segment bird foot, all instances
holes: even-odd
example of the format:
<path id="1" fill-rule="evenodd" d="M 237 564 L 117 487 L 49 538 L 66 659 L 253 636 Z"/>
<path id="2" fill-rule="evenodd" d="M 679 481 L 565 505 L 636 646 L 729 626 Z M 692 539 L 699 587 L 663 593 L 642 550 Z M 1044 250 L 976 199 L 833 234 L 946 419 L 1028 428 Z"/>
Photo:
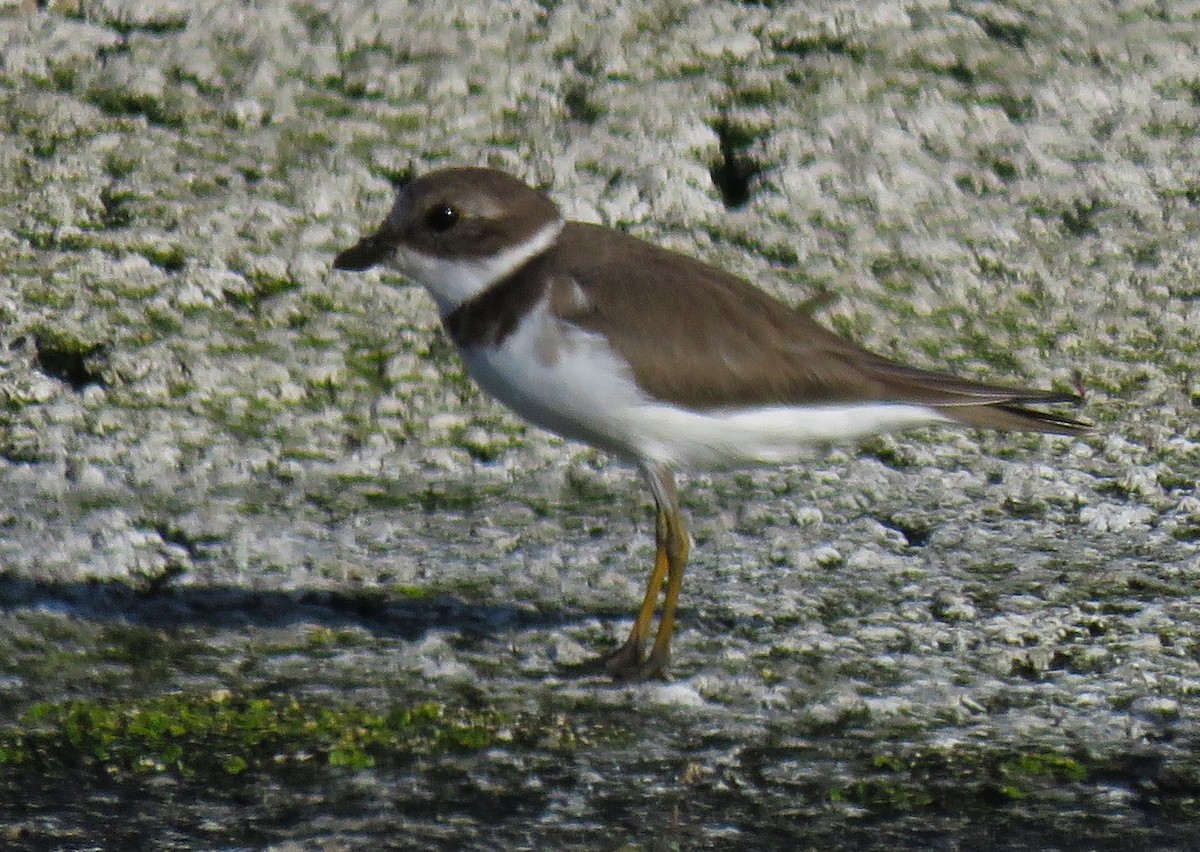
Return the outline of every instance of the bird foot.
<path id="1" fill-rule="evenodd" d="M 616 682 L 627 683 L 644 682 L 653 680 L 668 681 L 667 667 L 668 660 L 666 654 L 657 655 L 653 652 L 644 659 L 627 664 L 623 662 L 617 663 L 611 659 L 605 668 Z"/>
<path id="2" fill-rule="evenodd" d="M 623 644 L 616 652 L 589 659 L 577 664 L 564 667 L 566 674 L 583 677 L 606 674 L 619 683 L 634 683 L 655 680 L 667 680 L 667 666 L 669 654 L 660 652 L 657 647 L 644 657 L 642 643 L 630 640 Z"/>

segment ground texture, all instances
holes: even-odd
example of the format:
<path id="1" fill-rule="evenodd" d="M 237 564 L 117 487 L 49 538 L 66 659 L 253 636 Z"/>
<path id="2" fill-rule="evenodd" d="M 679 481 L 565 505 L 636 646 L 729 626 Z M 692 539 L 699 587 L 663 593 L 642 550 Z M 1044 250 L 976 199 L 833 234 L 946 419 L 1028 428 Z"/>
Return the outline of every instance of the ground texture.
<path id="1" fill-rule="evenodd" d="M 0 7 L 0 840 L 11 848 L 548 849 L 1193 849 L 1200 814 L 1200 378 L 1200 3 L 738 2 L 57 2 L 9 3 Z M 469 384 L 426 296 L 388 273 L 333 274 L 330 259 L 383 217 L 395 180 L 447 163 L 500 166 L 546 188 L 572 217 L 606 223 L 730 268 L 795 304 L 831 292 L 820 319 L 885 354 L 983 379 L 1070 388 L 1081 378 L 1096 434 L 1081 440 L 930 430 L 873 440 L 782 469 L 684 476 L 681 486 L 695 541 L 672 683 L 625 687 L 563 677 L 563 668 L 624 636 L 653 554 L 648 495 L 632 471 L 520 423 Z"/>

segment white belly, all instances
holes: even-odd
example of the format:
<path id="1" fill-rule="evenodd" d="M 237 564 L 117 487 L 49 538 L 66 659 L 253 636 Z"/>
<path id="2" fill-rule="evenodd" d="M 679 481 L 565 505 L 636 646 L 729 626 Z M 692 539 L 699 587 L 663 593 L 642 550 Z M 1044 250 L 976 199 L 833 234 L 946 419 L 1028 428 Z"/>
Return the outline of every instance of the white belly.
<path id="1" fill-rule="evenodd" d="M 582 441 L 632 459 L 640 455 L 627 415 L 646 400 L 622 362 L 614 356 L 600 336 L 583 332 L 554 318 L 542 303 L 523 319 L 516 330 L 505 339 L 500 347 L 473 347 L 462 352 L 470 375 L 486 390 L 528 421 L 568 438 Z"/>
<path id="2" fill-rule="evenodd" d="M 631 460 L 656 462 L 683 469 L 725 468 L 794 461 L 808 456 L 815 447 L 848 442 L 872 434 L 902 427 L 949 421 L 942 413 L 925 406 L 895 403 L 833 404 L 698 411 L 655 402 L 638 387 L 629 370 L 597 334 L 582 332 L 557 320 L 540 304 L 498 348 L 476 347 L 463 352 L 471 376 L 486 390 L 530 422 L 566 437 L 579 440 Z"/>

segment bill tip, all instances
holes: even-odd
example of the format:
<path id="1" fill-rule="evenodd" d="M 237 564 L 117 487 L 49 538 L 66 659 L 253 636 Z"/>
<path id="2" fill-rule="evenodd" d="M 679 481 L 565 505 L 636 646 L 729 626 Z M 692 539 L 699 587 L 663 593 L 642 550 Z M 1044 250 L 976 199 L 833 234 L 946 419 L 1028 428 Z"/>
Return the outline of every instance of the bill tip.
<path id="1" fill-rule="evenodd" d="M 360 241 L 354 246 L 339 253 L 335 256 L 332 266 L 333 270 L 346 271 L 363 271 L 373 266 L 381 260 L 384 254 L 375 240 L 368 238 Z"/>

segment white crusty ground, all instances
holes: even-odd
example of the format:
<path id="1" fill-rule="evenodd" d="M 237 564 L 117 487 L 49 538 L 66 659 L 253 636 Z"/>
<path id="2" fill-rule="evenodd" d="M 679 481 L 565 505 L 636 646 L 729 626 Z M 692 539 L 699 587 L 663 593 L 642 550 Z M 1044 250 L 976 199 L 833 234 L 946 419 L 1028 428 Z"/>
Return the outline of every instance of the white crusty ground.
<path id="1" fill-rule="evenodd" d="M 575 787 L 522 829 L 547 849 L 602 819 L 599 791 L 670 788 L 688 760 L 765 809 L 823 769 L 794 754 L 816 743 L 837 764 L 844 742 L 936 753 L 975 743 L 1166 765 L 1200 789 L 1195 747 L 1200 695 L 1200 382 L 1195 371 L 1200 345 L 1200 4 L 845 2 L 264 3 L 86 2 L 0 3 L 0 647 L 11 657 L 56 641 L 38 619 L 165 621 L 219 652 L 263 644 L 294 649 L 240 670 L 248 685 L 281 682 L 370 701 L 472 690 L 504 709 L 586 707 L 602 719 L 643 705 L 646 730 L 628 749 L 660 763 L 579 763 Z M 424 294 L 385 274 L 334 274 L 329 262 L 387 212 L 392 177 L 449 163 L 500 166 L 548 188 L 570 217 L 607 223 L 728 267 L 796 304 L 825 289 L 839 296 L 820 316 L 882 353 L 984 379 L 1069 388 L 1078 369 L 1098 433 L 1083 440 L 928 430 L 838 450 L 806 467 L 681 478 L 695 541 L 672 685 L 614 689 L 559 679 L 555 671 L 626 631 L 652 555 L 648 497 L 633 472 L 521 424 L 468 384 Z M 762 169 L 745 208 L 726 209 L 710 177 L 723 116 Z M 326 659 L 307 655 L 303 631 L 348 618 L 331 600 L 380 592 L 383 620 L 348 623 L 371 640 Z M 35 340 L 89 356 L 103 383 L 78 390 L 38 369 Z M 0 685 L 14 716 L 28 694 L 70 696 L 74 687 L 13 672 Z M 682 828 L 696 846 L 755 836 L 735 815 Z M 1114 782 L 1107 817 L 1138 826 L 1133 790 Z M 165 691 L 208 678 L 182 670 L 146 687 Z M 853 811 L 811 807 L 805 819 L 853 823 Z M 384 631 L 388 619 L 412 619 L 412 633 Z M 159 602 L 118 593 L 169 588 Z M 339 838 L 337 825 L 293 836 Z M 613 846 L 637 833 L 614 827 Z"/>

